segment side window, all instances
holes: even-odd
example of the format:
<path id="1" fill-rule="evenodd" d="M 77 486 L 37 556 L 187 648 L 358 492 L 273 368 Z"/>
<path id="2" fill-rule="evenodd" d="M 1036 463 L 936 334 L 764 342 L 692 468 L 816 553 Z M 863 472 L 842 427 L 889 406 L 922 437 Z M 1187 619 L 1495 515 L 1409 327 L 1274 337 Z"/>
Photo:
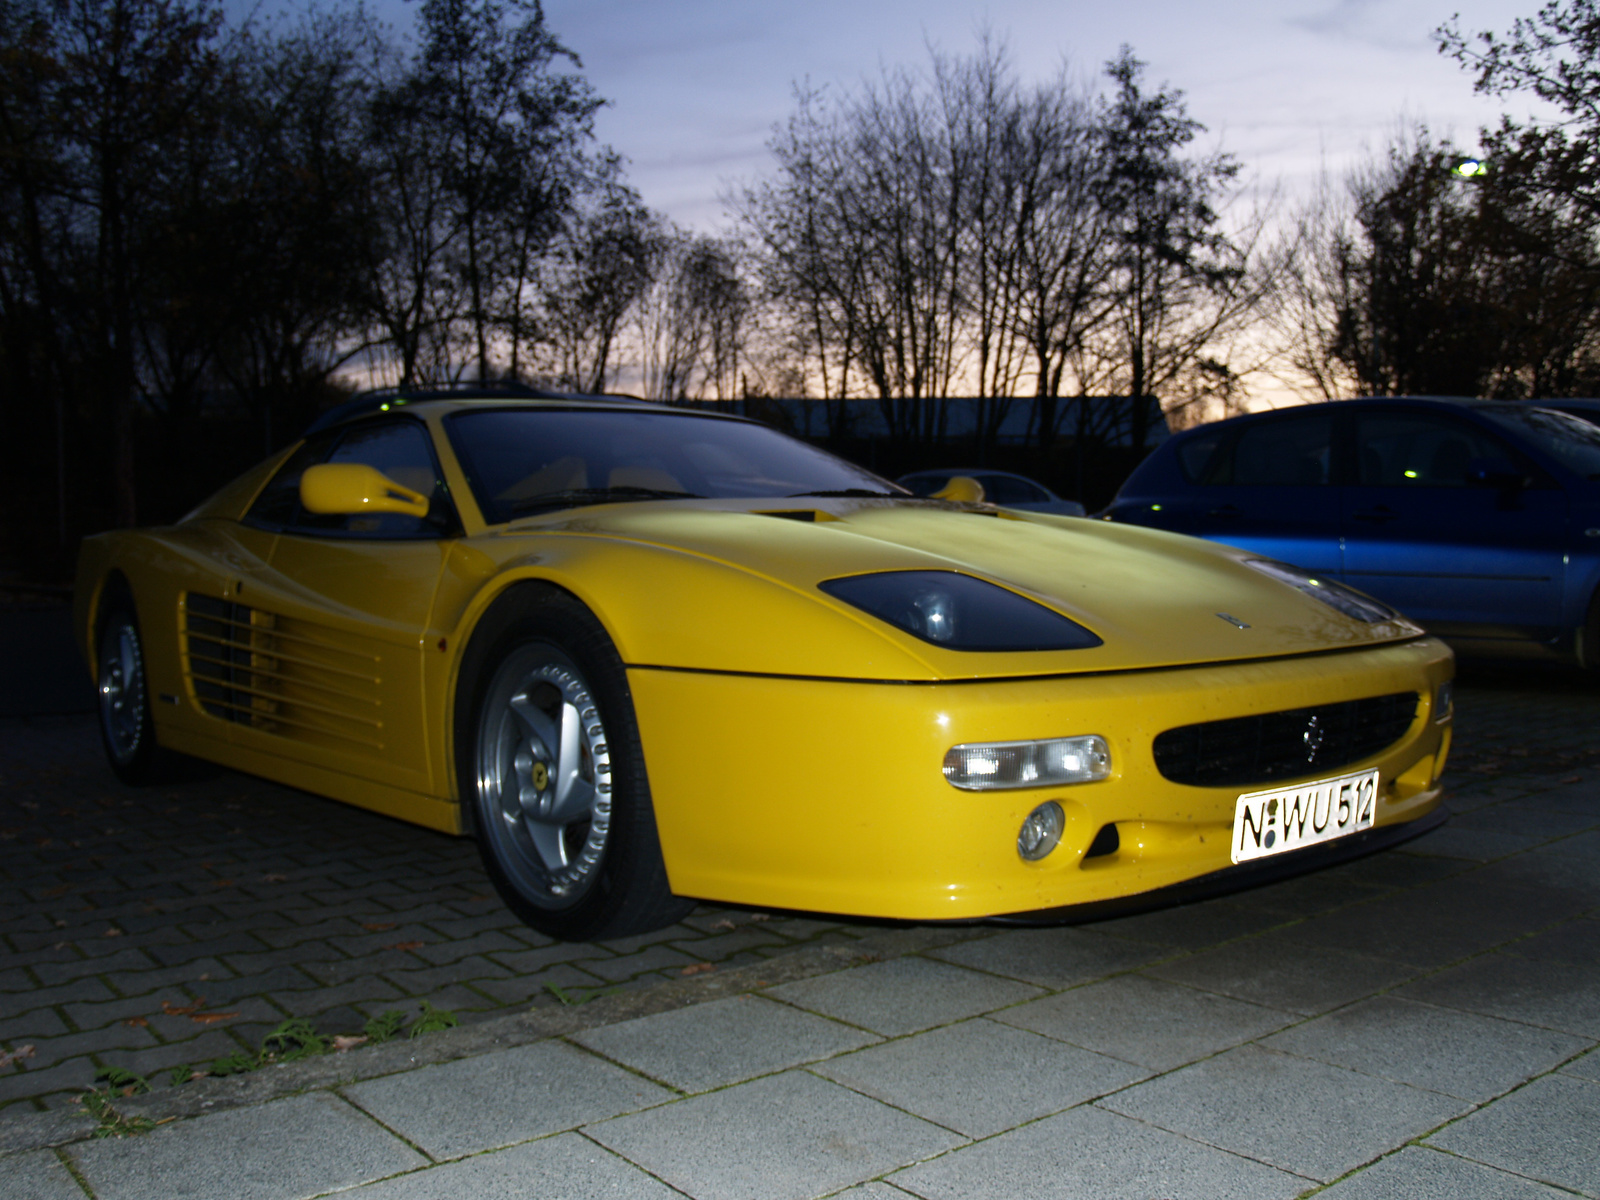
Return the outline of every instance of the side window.
<path id="1" fill-rule="evenodd" d="M 321 438 L 311 440 L 286 462 L 252 507 L 247 520 L 296 532 L 371 539 L 413 539 L 445 536 L 454 524 L 453 510 L 443 486 L 425 427 L 412 420 L 399 420 L 358 426 L 351 429 L 331 431 Z M 299 480 L 308 467 L 322 463 L 359 463 L 371 466 L 395 482 L 429 497 L 429 512 L 422 517 L 394 513 L 342 514 L 313 514 L 299 505 Z"/>
<path id="2" fill-rule="evenodd" d="M 1025 480 L 1009 476 L 984 475 L 978 478 L 985 490 L 985 496 L 990 502 L 1003 505 L 1008 504 L 1037 503 L 1047 502 L 1049 498 L 1044 491 Z"/>
<path id="3" fill-rule="evenodd" d="M 1467 423 L 1431 413 L 1362 413 L 1357 418 L 1358 482 L 1367 486 L 1420 487 L 1467 487 L 1466 468 L 1472 460 L 1482 458 L 1513 458 L 1512 452 L 1491 436 Z"/>
<path id="4" fill-rule="evenodd" d="M 1331 413 L 1314 413 L 1252 424 L 1240 432 L 1226 461 L 1214 465 L 1205 481 L 1243 486 L 1315 486 L 1328 484 L 1331 479 L 1333 417 Z"/>
<path id="5" fill-rule="evenodd" d="M 280 468 L 259 495 L 244 518 L 247 523 L 270 528 L 282 528 L 293 523 L 299 510 L 299 486 L 301 477 L 306 469 L 323 461 L 336 443 L 339 435 L 337 430 L 310 437 Z"/>
<path id="6" fill-rule="evenodd" d="M 1192 484 L 1214 483 L 1220 481 L 1214 477 L 1218 473 L 1214 468 L 1219 465 L 1218 450 L 1226 440 L 1226 431 L 1216 431 L 1197 435 L 1184 440 L 1178 450 L 1179 466 L 1186 480 Z"/>

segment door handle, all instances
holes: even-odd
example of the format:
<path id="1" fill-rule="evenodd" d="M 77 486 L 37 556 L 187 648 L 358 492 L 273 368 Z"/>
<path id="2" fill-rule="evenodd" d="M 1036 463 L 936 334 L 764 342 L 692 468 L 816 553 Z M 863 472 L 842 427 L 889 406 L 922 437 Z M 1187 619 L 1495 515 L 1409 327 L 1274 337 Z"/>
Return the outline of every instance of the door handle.
<path id="1" fill-rule="evenodd" d="M 1373 508 L 1352 513 L 1353 519 L 1375 523 L 1385 523 L 1396 519 L 1401 515 L 1384 504 Z"/>
<path id="2" fill-rule="evenodd" d="M 1212 517 L 1236 519 L 1242 516 L 1242 511 L 1236 506 L 1229 504 L 1208 511 L 1207 516 Z"/>

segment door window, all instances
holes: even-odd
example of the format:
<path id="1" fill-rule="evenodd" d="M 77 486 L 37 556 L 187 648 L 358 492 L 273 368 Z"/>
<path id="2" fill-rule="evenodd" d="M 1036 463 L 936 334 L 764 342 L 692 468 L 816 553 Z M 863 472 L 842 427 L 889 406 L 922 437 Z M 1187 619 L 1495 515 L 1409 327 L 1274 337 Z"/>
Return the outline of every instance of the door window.
<path id="1" fill-rule="evenodd" d="M 1468 488 L 1467 467 L 1475 459 L 1512 457 L 1512 452 L 1494 438 L 1471 425 L 1429 413 L 1381 413 L 1359 415 L 1357 426 L 1359 482 L 1364 486 L 1423 488 Z"/>
<path id="2" fill-rule="evenodd" d="M 1228 447 L 1219 448 L 1211 438 L 1194 439 L 1185 449 L 1182 468 L 1190 479 L 1205 485 L 1260 487 L 1306 486 L 1328 485 L 1332 477 L 1333 414 L 1315 413 L 1248 424 Z"/>

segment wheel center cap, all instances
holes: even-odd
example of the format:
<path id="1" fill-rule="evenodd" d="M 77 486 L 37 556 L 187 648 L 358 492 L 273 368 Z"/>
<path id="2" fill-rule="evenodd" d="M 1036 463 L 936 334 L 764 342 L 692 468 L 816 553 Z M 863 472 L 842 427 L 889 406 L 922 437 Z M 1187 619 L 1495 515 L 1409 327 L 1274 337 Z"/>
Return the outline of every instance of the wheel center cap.
<path id="1" fill-rule="evenodd" d="M 536 790 L 543 791 L 548 787 L 550 780 L 548 768 L 543 762 L 536 761 L 533 765 L 530 774 L 532 783 Z"/>

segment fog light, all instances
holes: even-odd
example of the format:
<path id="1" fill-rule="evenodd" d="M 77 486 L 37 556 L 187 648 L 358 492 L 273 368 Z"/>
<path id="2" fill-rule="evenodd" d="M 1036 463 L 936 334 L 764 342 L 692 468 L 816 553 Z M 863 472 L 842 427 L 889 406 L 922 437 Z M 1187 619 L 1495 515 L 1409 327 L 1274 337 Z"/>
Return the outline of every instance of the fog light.
<path id="1" fill-rule="evenodd" d="M 1101 736 L 1088 736 L 1032 741 L 963 744 L 952 747 L 944 757 L 942 770 L 948 782 L 962 790 L 988 790 L 1061 785 L 1106 779 L 1110 773 L 1109 747 Z"/>
<path id="2" fill-rule="evenodd" d="M 1018 854 L 1026 861 L 1037 861 L 1048 855 L 1059 843 L 1064 827 L 1064 814 L 1060 805 L 1053 801 L 1047 801 L 1034 809 L 1022 824 L 1017 841 Z"/>
<path id="3" fill-rule="evenodd" d="M 1437 723 L 1441 723 L 1451 718 L 1453 714 L 1453 680 L 1442 683 L 1436 691 L 1433 715 L 1433 720 Z"/>

